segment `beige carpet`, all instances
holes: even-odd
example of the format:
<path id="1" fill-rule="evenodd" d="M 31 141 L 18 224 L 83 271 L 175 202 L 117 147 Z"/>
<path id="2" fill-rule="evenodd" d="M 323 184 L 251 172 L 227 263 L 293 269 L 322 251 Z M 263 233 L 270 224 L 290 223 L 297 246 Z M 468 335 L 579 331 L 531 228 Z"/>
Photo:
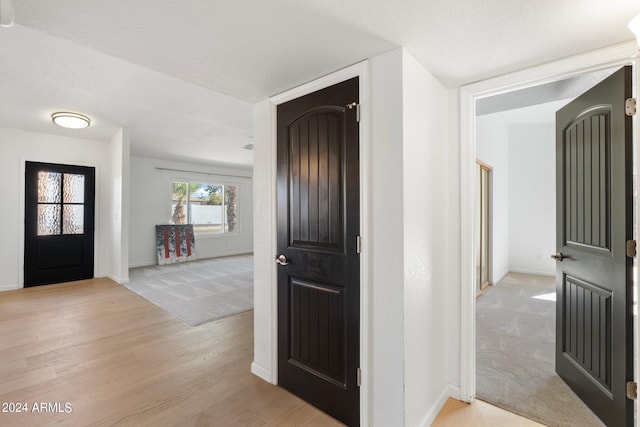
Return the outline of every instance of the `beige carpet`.
<path id="1" fill-rule="evenodd" d="M 552 427 L 559 426 L 574 426 L 578 427 L 603 426 L 601 422 L 570 389 L 555 372 L 555 300 L 555 277 L 510 273 L 496 286 L 490 287 L 476 300 L 477 380 L 477 398 Z"/>
<path id="2" fill-rule="evenodd" d="M 253 255 L 241 255 L 192 261 L 181 263 L 136 268 L 130 269 L 130 282 L 125 286 L 146 299 L 193 326 L 195 326 L 248 310 L 253 309 Z"/>

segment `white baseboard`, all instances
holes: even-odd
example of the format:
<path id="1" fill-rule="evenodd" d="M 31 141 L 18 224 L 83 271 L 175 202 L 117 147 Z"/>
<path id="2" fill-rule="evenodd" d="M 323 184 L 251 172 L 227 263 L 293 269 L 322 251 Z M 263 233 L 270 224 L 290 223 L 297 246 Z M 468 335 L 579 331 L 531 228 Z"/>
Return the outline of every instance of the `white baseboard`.
<path id="1" fill-rule="evenodd" d="M 460 387 L 454 386 L 450 384 L 447 386 L 448 396 L 450 397 L 457 400 L 462 401 L 462 396 L 461 392 Z"/>
<path id="2" fill-rule="evenodd" d="M 214 255 L 196 256 L 193 261 L 233 256 L 244 255 L 250 255 L 254 252 L 248 252 L 244 250 L 242 251 L 236 251 L 226 252 Z M 158 261 L 155 257 L 152 261 L 142 261 L 130 262 L 129 268 L 134 268 L 154 266 L 158 265 Z"/>
<path id="3" fill-rule="evenodd" d="M 460 400 L 460 389 L 449 384 L 447 385 L 438 398 L 437 402 L 435 404 L 429 411 L 426 415 L 424 419 L 418 424 L 421 427 L 426 427 L 431 426 L 437 416 L 440 412 L 447 401 L 450 397 L 455 399 Z"/>
<path id="4" fill-rule="evenodd" d="M 22 287 L 17 284 L 10 284 L 8 285 L 0 285 L 0 292 L 13 290 L 22 289 Z"/>
<path id="5" fill-rule="evenodd" d="M 129 279 L 128 277 L 124 278 L 120 278 L 113 275 L 109 273 L 101 273 L 94 276 L 97 278 L 108 278 L 118 284 L 123 285 L 129 283 Z"/>
<path id="6" fill-rule="evenodd" d="M 147 267 L 148 266 L 157 265 L 157 259 L 153 260 L 155 261 L 148 262 L 150 261 L 146 261 L 130 262 L 129 264 L 129 268 Z"/>
<path id="7" fill-rule="evenodd" d="M 267 382 L 276 385 L 276 382 L 272 380 L 272 376 L 270 370 L 258 364 L 254 361 L 251 365 L 251 372 L 255 375 Z"/>

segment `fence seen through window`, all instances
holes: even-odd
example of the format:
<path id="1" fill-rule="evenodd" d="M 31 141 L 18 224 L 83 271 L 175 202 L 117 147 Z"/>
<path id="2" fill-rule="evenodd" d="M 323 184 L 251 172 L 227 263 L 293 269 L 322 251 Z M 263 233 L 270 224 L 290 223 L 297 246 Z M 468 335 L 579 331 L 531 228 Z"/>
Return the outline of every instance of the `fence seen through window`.
<path id="1" fill-rule="evenodd" d="M 174 224 L 192 224 L 196 233 L 202 232 L 207 233 L 230 233 L 237 230 L 238 186 L 201 183 L 183 182 L 172 182 L 171 216 Z"/>

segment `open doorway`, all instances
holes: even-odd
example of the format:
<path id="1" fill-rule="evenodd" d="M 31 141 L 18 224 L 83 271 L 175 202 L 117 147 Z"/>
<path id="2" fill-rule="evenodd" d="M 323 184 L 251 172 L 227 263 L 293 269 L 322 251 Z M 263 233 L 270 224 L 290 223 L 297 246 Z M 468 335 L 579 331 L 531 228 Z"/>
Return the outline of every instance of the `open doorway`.
<path id="1" fill-rule="evenodd" d="M 475 318 L 476 308 L 474 273 L 475 267 L 473 237 L 474 212 L 473 205 L 474 192 L 473 169 L 476 157 L 475 148 L 475 126 L 476 102 L 483 98 L 554 82 L 595 70 L 628 65 L 633 65 L 633 81 L 637 82 L 640 75 L 637 57 L 637 44 L 629 44 L 608 48 L 542 65 L 538 67 L 480 82 L 461 88 L 460 92 L 461 108 L 461 148 L 460 152 L 461 164 L 461 259 L 462 285 L 460 298 L 461 306 L 461 381 L 460 396 L 464 401 L 471 402 L 476 398 L 476 360 L 475 356 L 476 342 Z M 635 348 L 640 340 L 637 324 L 637 303 L 630 297 L 625 299 L 628 303 L 628 317 L 633 320 L 633 333 L 629 333 L 627 349 L 631 346 Z M 640 119 L 635 115 L 630 120 L 634 131 L 633 144 L 634 153 L 632 157 L 637 161 Z M 637 188 L 638 178 L 636 174 L 628 180 Z M 638 358 L 631 364 L 638 373 Z M 632 221 L 634 229 L 638 228 L 637 216 Z M 632 291 L 635 295 L 636 282 L 628 293 Z M 635 379 L 636 375 L 629 373 L 628 378 Z M 634 204 L 636 208 L 638 203 L 636 198 Z M 620 103 L 616 102 L 616 110 Z"/>
<path id="2" fill-rule="evenodd" d="M 588 88 L 611 73 L 607 70 L 564 81 L 484 99 L 477 103 L 476 130 L 476 158 L 493 166 L 493 182 L 490 208 L 491 220 L 491 287 L 476 301 L 476 397 L 549 425 L 603 425 L 555 373 L 555 262 L 548 256 L 556 252 L 555 111 L 571 100 L 572 87 L 579 93 L 586 89 L 578 87 L 584 83 Z M 475 185 L 477 193 L 482 187 Z M 481 193 L 474 196 L 477 201 Z"/>

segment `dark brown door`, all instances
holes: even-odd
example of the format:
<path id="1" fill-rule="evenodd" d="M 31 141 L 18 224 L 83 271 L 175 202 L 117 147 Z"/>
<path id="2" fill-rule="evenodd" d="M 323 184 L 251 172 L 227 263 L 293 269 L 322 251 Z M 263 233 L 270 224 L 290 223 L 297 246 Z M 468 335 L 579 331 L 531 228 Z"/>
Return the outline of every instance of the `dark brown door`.
<path id="1" fill-rule="evenodd" d="M 626 241 L 632 238 L 632 147 L 631 118 L 625 115 L 625 100 L 631 96 L 631 67 L 624 67 L 556 113 L 557 198 L 557 300 L 556 371 L 586 404 L 609 426 L 631 426 L 633 421 L 633 401 L 626 399 L 626 382 L 633 380 L 632 294 L 632 259 L 626 255 Z"/>
<path id="2" fill-rule="evenodd" d="M 24 273 L 25 287 L 92 278 L 94 273 L 94 234 L 95 168 L 77 166 L 31 162 L 26 162 L 25 175 L 25 244 Z"/>
<path id="3" fill-rule="evenodd" d="M 358 78 L 344 82 L 280 105 L 277 111 L 277 143 L 278 253 L 280 257 L 278 269 L 278 373 L 280 385 L 343 422 L 354 426 L 359 424 L 359 388 L 357 384 L 357 372 L 359 361 L 359 256 L 357 252 L 357 239 L 359 232 L 359 138 L 356 108 L 350 109 L 346 106 L 358 101 Z"/>

